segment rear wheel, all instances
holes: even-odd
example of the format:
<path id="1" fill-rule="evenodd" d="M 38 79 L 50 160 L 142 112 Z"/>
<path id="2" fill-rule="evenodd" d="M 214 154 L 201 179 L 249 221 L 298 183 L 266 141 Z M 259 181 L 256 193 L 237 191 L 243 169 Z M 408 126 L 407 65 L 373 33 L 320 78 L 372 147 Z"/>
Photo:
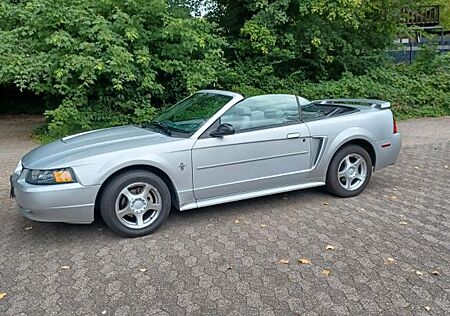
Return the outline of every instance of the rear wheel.
<path id="1" fill-rule="evenodd" d="M 372 174 L 372 162 L 369 154 L 365 149 L 357 145 L 348 145 L 338 150 L 330 163 L 327 174 L 326 187 L 329 192 L 340 197 L 351 197 L 360 194 L 365 188 L 369 182 Z"/>
<path id="2" fill-rule="evenodd" d="M 156 175 L 146 170 L 133 170 L 119 175 L 109 182 L 103 191 L 100 203 L 100 211 L 103 219 L 108 226 L 117 234 L 127 237 L 136 237 L 150 234 L 156 230 L 165 220 L 170 212 L 171 204 L 170 192 L 164 181 Z"/>

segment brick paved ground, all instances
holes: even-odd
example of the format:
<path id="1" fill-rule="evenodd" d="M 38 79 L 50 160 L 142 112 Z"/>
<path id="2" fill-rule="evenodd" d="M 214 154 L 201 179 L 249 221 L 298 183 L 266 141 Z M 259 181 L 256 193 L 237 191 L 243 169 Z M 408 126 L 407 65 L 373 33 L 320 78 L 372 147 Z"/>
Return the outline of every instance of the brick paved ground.
<path id="1" fill-rule="evenodd" d="M 339 199 L 317 190 L 300 191 L 181 213 L 172 213 L 166 224 L 154 235 L 136 239 L 123 239 L 113 235 L 102 223 L 79 225 L 35 223 L 21 217 L 8 197 L 8 176 L 20 157 L 35 145 L 29 138 L 29 130 L 40 119 L 24 118 L 0 118 L 0 292 L 6 292 L 6 296 L 0 300 L 0 315 L 28 314 L 83 315 L 217 314 L 246 315 L 332 314 L 441 315 L 450 314 L 450 168 L 450 118 L 416 120 L 400 123 L 400 129 L 404 135 L 404 143 L 398 164 L 375 174 L 365 193 L 353 199 Z M 301 265 L 296 262 L 300 258 L 308 258 L 312 264 Z M 334 246 L 334 250 L 326 250 L 326 244 Z M 288 264 L 279 263 L 281 259 L 289 260 Z M 329 276 L 322 273 L 324 269 L 329 269 Z"/>

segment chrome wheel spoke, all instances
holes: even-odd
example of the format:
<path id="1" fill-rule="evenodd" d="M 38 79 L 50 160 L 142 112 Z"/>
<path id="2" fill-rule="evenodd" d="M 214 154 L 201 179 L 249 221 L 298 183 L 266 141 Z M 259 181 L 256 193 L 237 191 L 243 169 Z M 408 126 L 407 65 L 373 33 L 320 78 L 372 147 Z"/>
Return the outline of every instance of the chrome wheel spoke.
<path id="1" fill-rule="evenodd" d="M 152 187 L 148 184 L 145 184 L 142 189 L 142 192 L 137 196 L 144 198 L 146 198 L 151 194 L 149 193 Z"/>
<path id="2" fill-rule="evenodd" d="M 160 211 L 162 206 L 161 203 L 149 203 L 147 206 L 147 210 L 149 210 Z"/>
<path id="3" fill-rule="evenodd" d="M 350 161 L 350 156 L 348 156 L 344 159 L 345 163 L 345 170 L 349 170 L 348 169 L 352 164 Z"/>
<path id="4" fill-rule="evenodd" d="M 144 215 L 142 212 L 141 214 L 137 214 L 135 215 L 137 227 L 139 228 L 143 228 L 144 226 L 144 220 L 143 215 Z"/>
<path id="5" fill-rule="evenodd" d="M 130 192 L 128 187 L 124 189 L 123 189 L 120 194 L 124 195 L 128 200 L 130 202 L 131 202 L 135 195 Z"/>
<path id="6" fill-rule="evenodd" d="M 355 177 L 357 179 L 360 181 L 364 181 L 365 179 L 365 175 L 358 169 L 356 174 Z"/>
<path id="7" fill-rule="evenodd" d="M 350 190 L 351 188 L 352 179 L 348 177 L 346 179 L 346 186 L 347 190 Z"/>
<path id="8" fill-rule="evenodd" d="M 116 214 L 120 217 L 122 217 L 129 214 L 132 214 L 132 211 L 130 207 L 130 206 L 129 202 L 128 204 L 125 208 L 117 210 L 117 207 L 116 210 Z"/>
<path id="9" fill-rule="evenodd" d="M 359 157 L 355 159 L 357 160 L 351 164 L 356 168 L 359 168 L 360 164 L 361 166 L 362 159 L 363 158 Z"/>
<path id="10" fill-rule="evenodd" d="M 346 177 L 348 168 L 350 163 L 348 159 L 346 158 L 339 164 L 338 173 L 338 177 Z"/>

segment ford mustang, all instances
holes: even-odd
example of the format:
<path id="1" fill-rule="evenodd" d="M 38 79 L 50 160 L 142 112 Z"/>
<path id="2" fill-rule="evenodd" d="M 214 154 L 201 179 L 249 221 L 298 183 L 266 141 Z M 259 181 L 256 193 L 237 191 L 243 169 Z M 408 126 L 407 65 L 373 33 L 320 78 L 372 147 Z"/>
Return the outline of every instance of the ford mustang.
<path id="1" fill-rule="evenodd" d="M 66 137 L 34 149 L 22 158 L 11 177 L 11 195 L 16 198 L 18 208 L 25 217 L 37 221 L 79 223 L 92 223 L 96 214 L 116 233 L 130 238 L 152 233 L 164 222 L 171 210 L 186 210 L 300 189 L 323 186 L 332 194 L 343 198 L 356 196 L 366 188 L 373 172 L 395 163 L 401 147 L 401 138 L 388 101 L 357 99 L 342 99 L 310 101 L 295 95 L 262 95 L 245 98 L 237 93 L 214 90 L 202 90 L 163 111 L 153 120 L 141 126 L 123 126 L 91 131 Z"/>

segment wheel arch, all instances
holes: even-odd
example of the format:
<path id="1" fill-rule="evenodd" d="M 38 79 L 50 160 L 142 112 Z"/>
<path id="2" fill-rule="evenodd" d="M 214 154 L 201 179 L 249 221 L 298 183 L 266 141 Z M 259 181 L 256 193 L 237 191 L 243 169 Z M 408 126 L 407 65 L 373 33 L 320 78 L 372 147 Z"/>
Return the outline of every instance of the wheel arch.
<path id="1" fill-rule="evenodd" d="M 338 151 L 342 148 L 349 145 L 357 145 L 365 149 L 368 153 L 371 159 L 372 165 L 372 167 L 375 167 L 376 163 L 376 152 L 374 147 L 368 140 L 361 138 L 355 138 L 353 139 L 347 140 L 339 146 L 337 148 L 333 153 L 327 167 L 327 171 L 328 171 L 329 165 L 332 160 Z"/>
<path id="2" fill-rule="evenodd" d="M 121 168 L 115 171 L 106 178 L 101 185 L 99 190 L 97 193 L 94 206 L 94 215 L 96 219 L 100 216 L 100 212 L 99 208 L 100 200 L 105 189 L 110 181 L 119 175 L 128 171 L 135 170 L 146 170 L 151 172 L 157 175 L 165 182 L 169 189 L 171 197 L 172 206 L 179 210 L 179 198 L 173 182 L 166 172 L 156 167 L 151 165 L 141 164 L 135 164 L 137 165 L 132 165 Z"/>

